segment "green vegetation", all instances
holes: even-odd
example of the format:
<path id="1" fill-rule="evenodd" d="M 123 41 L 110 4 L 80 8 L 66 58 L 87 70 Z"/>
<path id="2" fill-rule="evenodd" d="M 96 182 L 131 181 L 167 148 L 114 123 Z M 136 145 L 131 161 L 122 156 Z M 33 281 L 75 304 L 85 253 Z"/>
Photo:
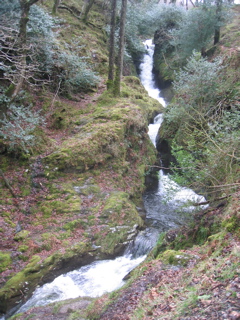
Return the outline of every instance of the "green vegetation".
<path id="1" fill-rule="evenodd" d="M 2 121 L 0 118 L 0 126 L 1 124 L 0 133 L 0 138 L 3 143 L 9 152 L 14 151 L 15 153 L 19 153 L 23 152 L 25 153 L 29 153 L 37 143 L 37 137 L 34 132 L 44 121 L 38 112 L 33 112 L 30 107 L 18 106 L 11 104 L 8 108 L 8 113 L 3 115 L 4 117 Z"/>
<path id="2" fill-rule="evenodd" d="M 0 253 L 0 269 L 2 281 L 0 292 L 0 312 L 7 311 L 37 286 L 66 270 L 86 264 L 96 259 L 112 257 L 122 252 L 126 245 L 144 223 L 139 214 L 146 175 L 157 160 L 156 151 L 147 135 L 147 126 L 156 114 L 165 110 L 156 100 L 150 98 L 137 77 L 133 61 L 139 65 L 143 51 L 142 38 L 155 36 L 154 68 L 163 83 L 174 81 L 175 97 L 165 111 L 164 122 L 160 130 L 160 138 L 168 141 L 176 161 L 172 168 L 174 178 L 181 184 L 188 184 L 208 197 L 211 202 L 209 208 L 195 215 L 188 226 L 161 234 L 158 243 L 144 263 L 129 275 L 129 281 L 121 290 L 87 302 L 83 309 L 79 308 L 83 298 L 47 307 L 56 316 L 62 311 L 66 319 L 98 319 L 106 311 L 127 314 L 131 320 L 142 318 L 155 319 L 162 317 L 170 320 L 191 317 L 193 313 L 210 319 L 208 311 L 217 306 L 216 312 L 233 309 L 237 293 L 234 289 L 239 269 L 239 100 L 239 7 L 234 8 L 238 14 L 221 32 L 220 45 L 213 45 L 213 37 L 218 27 L 226 22 L 216 17 L 216 7 L 202 6 L 187 11 L 175 5 L 163 6 L 150 3 L 129 3 L 126 28 L 126 47 L 120 97 L 114 97 L 106 88 L 108 61 L 108 3 L 96 1 L 84 22 L 79 15 L 84 1 L 72 0 L 58 9 L 55 16 L 51 16 L 53 1 L 45 0 L 31 6 L 26 36 L 26 47 L 18 47 L 18 35 L 21 12 L 18 0 L 8 0 L 0 4 L 1 43 L 0 50 L 0 126 L 1 210 L 1 240 L 5 247 Z M 33 313 L 14 316 L 15 319 L 39 318 L 38 308 Z M 224 318 L 233 318 L 234 314 L 225 313 Z M 14 96 L 18 83 L 22 89 Z M 228 17 L 224 7 L 220 13 Z M 21 85 L 19 78 L 25 79 Z"/>
<path id="3" fill-rule="evenodd" d="M 11 262 L 11 257 L 9 253 L 5 253 L 1 251 L 0 254 L 0 272 L 4 271 L 11 263 L 12 261 Z"/>
<path id="4" fill-rule="evenodd" d="M 174 83 L 175 95 L 173 103 L 167 108 L 163 125 L 160 132 L 161 140 L 168 139 L 179 167 L 175 169 L 176 165 L 173 164 L 176 180 L 185 185 L 190 183 L 198 190 L 202 189 L 211 192 L 212 197 L 217 197 L 232 193 L 237 190 L 239 175 L 238 166 L 239 152 L 239 127 L 240 123 L 238 103 L 237 104 L 238 90 L 238 83 L 232 82 L 231 78 L 226 81 L 226 71 L 224 65 L 227 61 L 224 62 L 220 59 L 210 62 L 194 53 L 184 68 L 177 73 Z M 235 73 L 235 77 L 239 77 L 239 73 Z"/>

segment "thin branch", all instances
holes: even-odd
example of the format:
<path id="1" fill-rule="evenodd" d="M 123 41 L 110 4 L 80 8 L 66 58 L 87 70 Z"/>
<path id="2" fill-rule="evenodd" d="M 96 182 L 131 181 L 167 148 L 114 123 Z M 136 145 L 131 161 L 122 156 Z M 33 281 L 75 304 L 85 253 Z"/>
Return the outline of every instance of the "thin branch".
<path id="1" fill-rule="evenodd" d="M 16 198 L 17 197 L 10 184 L 9 183 L 2 170 L 0 168 L 0 174 L 2 177 L 4 181 L 6 186 L 10 191 L 13 197 Z"/>
<path id="2" fill-rule="evenodd" d="M 55 95 L 52 101 L 51 107 L 53 107 L 53 105 L 55 101 L 57 96 L 60 89 L 61 84 L 62 80 L 62 78 L 59 82 L 58 87 L 56 91 Z"/>
<path id="3" fill-rule="evenodd" d="M 227 187 L 231 187 L 240 186 L 240 183 L 234 183 L 230 184 L 220 185 L 212 186 L 208 186 L 208 188 L 218 188 Z"/>
<path id="4" fill-rule="evenodd" d="M 227 195 L 222 197 L 216 198 L 212 200 L 202 202 L 198 203 L 194 203 L 191 205 L 195 206 L 199 206 L 204 205 L 218 201 L 228 198 L 234 195 L 232 193 L 231 195 Z"/>
<path id="5" fill-rule="evenodd" d="M 170 67 L 166 60 L 164 53 L 162 53 L 164 60 L 165 63 L 169 69 L 174 71 L 175 69 Z"/>
<path id="6" fill-rule="evenodd" d="M 63 9 L 69 11 L 73 16 L 79 20 L 81 20 L 81 19 L 78 15 L 77 16 L 74 12 L 69 6 L 65 5 L 61 4 L 63 5 L 59 5 L 58 8 L 59 9 Z"/>

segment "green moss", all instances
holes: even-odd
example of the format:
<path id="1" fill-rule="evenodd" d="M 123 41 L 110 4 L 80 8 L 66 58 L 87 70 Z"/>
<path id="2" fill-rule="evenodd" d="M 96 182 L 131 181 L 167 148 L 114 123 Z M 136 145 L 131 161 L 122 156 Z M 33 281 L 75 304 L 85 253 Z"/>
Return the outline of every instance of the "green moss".
<path id="1" fill-rule="evenodd" d="M 163 261 L 164 263 L 169 264 L 175 265 L 186 266 L 189 262 L 189 261 L 193 259 L 193 255 L 189 254 L 185 252 L 172 250 L 166 250 L 166 251 L 159 255 L 158 258 L 159 259 Z"/>
<path id="2" fill-rule="evenodd" d="M 71 221 L 67 223 L 62 227 L 66 230 L 70 230 L 71 231 L 84 225 L 84 221 L 83 223 L 82 219 L 79 219 Z"/>
<path id="3" fill-rule="evenodd" d="M 91 194 L 97 194 L 101 192 L 101 190 L 99 186 L 95 185 L 89 185 L 88 184 L 78 187 L 76 187 L 77 193 L 79 193 L 79 194 L 87 196 Z M 70 201 L 72 201 L 71 199 Z"/>
<path id="4" fill-rule="evenodd" d="M 17 227 L 16 226 L 16 224 L 9 218 L 7 217 L 4 219 L 5 223 L 6 223 L 13 228 Z"/>
<path id="5" fill-rule="evenodd" d="M 112 151 L 111 148 L 112 145 L 124 139 L 124 128 L 123 124 L 119 123 L 104 124 L 95 126 L 86 126 L 85 130 L 89 132 L 79 134 L 69 139 L 64 142 L 61 149 L 45 158 L 46 162 L 50 165 L 55 167 L 59 170 L 63 170 L 68 169 L 71 167 L 75 167 L 79 172 L 83 172 L 94 166 L 96 164 L 100 163 L 104 163 L 106 160 L 115 156 Z M 118 157 L 120 154 L 118 151 Z"/>
<path id="6" fill-rule="evenodd" d="M 24 252 L 28 251 L 29 247 L 26 245 L 20 245 L 18 248 L 18 249 L 20 252 Z"/>
<path id="7" fill-rule="evenodd" d="M 10 253 L 7 253 L 0 251 L 0 272 L 2 272 L 7 269 L 9 265 L 11 265 L 12 262 Z"/>
<path id="8" fill-rule="evenodd" d="M 238 218 L 237 215 L 234 215 L 229 218 L 224 220 L 223 219 L 222 226 L 222 227 L 226 229 L 228 232 L 232 232 L 236 230 L 239 230 L 240 226 L 239 216 Z"/>
<path id="9" fill-rule="evenodd" d="M 209 229 L 205 227 L 201 226 L 198 229 L 196 239 L 198 244 L 203 244 L 207 239 L 209 235 Z"/>
<path id="10" fill-rule="evenodd" d="M 101 246 L 101 252 L 107 254 L 115 254 L 116 252 L 115 250 L 123 245 L 123 244 L 126 240 L 128 235 L 129 228 L 118 228 L 110 229 L 112 228 L 107 228 L 102 232 L 104 233 L 100 233 L 97 235 L 98 239 L 96 240 L 96 244 L 100 246 Z"/>
<path id="11" fill-rule="evenodd" d="M 40 205 L 40 210 L 46 218 L 51 216 L 51 215 L 54 210 L 57 214 L 61 214 L 75 212 L 79 212 L 81 207 L 81 199 L 78 197 L 69 195 L 67 200 L 52 200 L 42 202 L 41 207 Z M 55 199 L 54 195 L 52 198 Z"/>
<path id="12" fill-rule="evenodd" d="M 76 320 L 80 319 L 81 313 L 79 311 L 75 311 L 73 312 L 68 316 L 67 320 Z"/>
<path id="13" fill-rule="evenodd" d="M 84 242 L 79 242 L 79 243 L 67 249 L 65 256 L 64 254 L 64 259 L 70 258 L 74 256 L 78 256 L 89 251 L 90 249 L 89 244 Z"/>
<path id="14" fill-rule="evenodd" d="M 58 233 L 57 238 L 61 240 L 63 240 L 69 238 L 71 235 L 71 230 L 66 230 L 66 232 Z M 65 241 L 66 244 L 69 244 L 67 243 L 69 242 Z"/>
<path id="15" fill-rule="evenodd" d="M 24 261 L 25 262 L 29 260 L 29 256 L 27 255 L 22 255 L 24 254 L 21 255 L 17 258 L 20 258 L 18 259 Z"/>
<path id="16" fill-rule="evenodd" d="M 26 266 L 24 270 L 18 273 L 9 280 L 4 287 L 0 289 L 0 301 L 5 301 L 12 296 L 16 292 L 26 286 L 26 282 L 31 281 L 29 280 L 34 281 L 35 278 L 40 276 L 37 274 L 39 270 L 40 272 L 41 266 L 37 263 L 40 261 L 40 257 L 36 256 L 33 256 L 29 264 Z"/>
<path id="17" fill-rule="evenodd" d="M 176 239 L 170 244 L 171 248 L 176 249 L 174 250 L 184 249 L 192 247 L 194 243 L 194 239 L 190 236 L 183 234 L 179 234 L 181 235 L 177 235 Z"/>
<path id="18" fill-rule="evenodd" d="M 26 230 L 22 230 L 16 234 L 13 239 L 16 241 L 21 241 L 26 239 L 26 237 L 27 239 L 30 233 L 31 232 Z"/>
<path id="19" fill-rule="evenodd" d="M 41 237 L 43 240 L 47 240 L 51 239 L 52 235 L 52 233 L 43 233 L 41 236 Z"/>
<path id="20" fill-rule="evenodd" d="M 30 195 L 31 191 L 30 188 L 22 188 L 21 191 L 22 196 L 24 197 Z"/>
<path id="21" fill-rule="evenodd" d="M 32 257 L 30 261 L 24 269 L 12 277 L 0 290 L 0 306 L 1 310 L 5 310 L 9 299 L 16 296 L 21 294 L 21 291 L 24 291 L 27 286 L 35 287 L 39 283 L 40 279 L 60 263 L 61 265 L 61 261 L 68 261 L 75 257 L 85 253 L 90 250 L 88 244 L 82 242 L 68 249 L 64 255 L 57 252 L 42 261 L 40 257 L 36 255 Z"/>
<path id="22" fill-rule="evenodd" d="M 113 192 L 107 200 L 103 210 L 103 213 L 107 213 L 105 214 L 116 212 L 116 213 L 120 213 L 124 205 L 128 201 L 129 197 L 129 196 L 127 193 L 123 192 Z"/>
<path id="23" fill-rule="evenodd" d="M 52 212 L 52 209 L 46 206 L 47 205 L 42 205 L 44 206 L 41 206 L 40 210 L 41 210 L 44 216 L 45 218 L 46 216 L 46 218 L 51 216 Z"/>
<path id="24" fill-rule="evenodd" d="M 9 212 L 3 211 L 2 210 L 1 215 L 2 217 L 6 217 L 10 219 L 11 216 Z"/>

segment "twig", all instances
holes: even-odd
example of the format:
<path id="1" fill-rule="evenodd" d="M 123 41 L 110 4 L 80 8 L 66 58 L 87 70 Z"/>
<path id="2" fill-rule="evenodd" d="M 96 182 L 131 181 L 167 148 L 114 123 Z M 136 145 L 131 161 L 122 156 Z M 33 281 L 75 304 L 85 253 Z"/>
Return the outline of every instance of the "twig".
<path id="1" fill-rule="evenodd" d="M 4 174 L 2 170 L 0 168 L 0 177 L 1 175 L 5 183 L 7 188 L 8 188 L 12 195 L 16 200 L 17 196 L 13 190 L 7 179 Z M 21 211 L 24 213 L 25 213 L 25 211 L 17 201 L 14 201 L 15 206 Z"/>
<path id="2" fill-rule="evenodd" d="M 164 53 L 162 53 L 164 60 L 165 63 L 169 69 L 174 71 L 176 69 L 171 68 L 167 62 L 165 57 Z"/>
<path id="3" fill-rule="evenodd" d="M 53 107 L 55 101 L 57 96 L 60 89 L 61 84 L 62 80 L 62 78 L 59 82 L 58 87 L 56 91 L 55 95 L 52 101 L 51 107 Z"/>
<path id="4" fill-rule="evenodd" d="M 17 197 L 9 183 L 2 170 L 0 168 L 0 174 L 2 177 L 5 183 L 5 184 L 10 191 L 13 197 L 16 198 Z"/>
<path id="5" fill-rule="evenodd" d="M 222 197 L 216 198 L 210 201 L 211 200 L 207 201 L 198 203 L 191 204 L 194 206 L 199 206 L 204 205 L 217 201 L 222 200 L 228 198 L 232 196 L 232 193 L 231 195 L 227 195 Z"/>
<path id="6" fill-rule="evenodd" d="M 81 20 L 80 17 L 75 14 L 71 8 L 66 5 L 60 5 L 59 4 L 58 9 L 64 9 L 70 12 L 73 16 L 79 20 Z"/>

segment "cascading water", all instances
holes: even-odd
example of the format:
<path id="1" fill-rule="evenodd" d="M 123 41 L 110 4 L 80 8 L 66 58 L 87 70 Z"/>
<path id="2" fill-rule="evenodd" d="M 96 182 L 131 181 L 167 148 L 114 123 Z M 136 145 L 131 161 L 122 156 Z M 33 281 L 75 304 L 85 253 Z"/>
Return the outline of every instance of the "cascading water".
<path id="1" fill-rule="evenodd" d="M 148 92 L 149 96 L 157 100 L 165 107 L 166 103 L 164 99 L 160 96 L 160 92 L 159 88 L 156 87 L 153 77 L 152 68 L 153 70 L 153 63 L 154 45 L 151 39 L 144 41 L 144 44 L 147 51 L 147 55 L 146 53 L 143 58 L 143 62 L 140 65 L 140 74 L 139 76 L 142 84 Z"/>
<path id="2" fill-rule="evenodd" d="M 159 184 L 146 191 L 143 197 L 145 209 L 146 209 L 146 222 L 147 228 L 140 232 L 128 250 L 132 255 L 136 257 L 142 254 L 145 254 L 151 250 L 158 240 L 160 233 L 178 227 L 186 222 L 189 216 L 186 212 L 191 212 L 196 208 L 190 205 L 191 202 L 199 203 L 200 202 L 205 201 L 204 197 L 198 195 L 191 189 L 178 186 L 174 181 L 172 181 L 169 175 L 164 175 L 163 171 L 159 170 Z M 165 107 L 167 103 L 160 95 L 160 91 L 155 85 L 152 72 L 154 47 L 151 40 L 146 40 L 144 44 L 148 53 L 144 57 L 143 62 L 140 66 L 141 73 L 140 76 L 141 81 L 150 96 L 156 99 Z M 149 125 L 149 129 L 148 133 L 152 143 L 156 146 L 155 140 L 160 126 L 163 120 L 161 113 L 154 118 L 154 123 Z"/>
<path id="3" fill-rule="evenodd" d="M 126 250 L 124 255 L 113 260 L 108 260 L 98 261 L 58 277 L 53 282 L 36 289 L 33 295 L 17 312 L 23 312 L 33 306 L 42 306 L 57 301 L 84 296 L 96 297 L 101 295 L 106 292 L 110 292 L 119 288 L 124 284 L 123 278 L 127 274 L 144 260 L 148 252 L 153 248 L 157 241 L 160 233 L 176 227 L 186 222 L 186 211 L 192 211 L 192 207 L 187 206 L 187 202 L 191 200 L 195 202 L 204 201 L 204 198 L 196 194 L 191 190 L 187 188 L 182 188 L 172 181 L 169 176 L 160 171 L 159 174 L 159 184 L 153 189 L 145 192 L 143 199 L 146 211 L 146 222 L 147 228 L 139 233 L 135 240 Z M 159 89 L 155 87 L 152 72 L 154 46 L 151 40 L 146 40 L 145 45 L 148 52 L 144 57 L 143 62 L 140 66 L 140 79 L 150 96 L 158 100 L 162 105 L 166 105 L 165 101 L 160 95 Z M 156 136 L 159 128 L 162 122 L 162 114 L 154 118 L 154 123 L 149 125 L 149 136 L 154 145 Z"/>

